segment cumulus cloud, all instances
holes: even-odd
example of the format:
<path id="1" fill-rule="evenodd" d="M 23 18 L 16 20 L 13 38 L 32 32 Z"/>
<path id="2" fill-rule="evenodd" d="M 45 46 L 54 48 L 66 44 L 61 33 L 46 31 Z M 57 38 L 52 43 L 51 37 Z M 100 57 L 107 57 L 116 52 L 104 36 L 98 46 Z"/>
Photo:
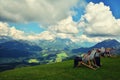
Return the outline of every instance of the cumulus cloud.
<path id="1" fill-rule="evenodd" d="M 56 38 L 55 34 L 54 34 L 49 31 L 45 31 L 39 34 L 39 39 L 48 40 L 54 40 Z"/>
<path id="2" fill-rule="evenodd" d="M 79 42 L 99 42 L 107 39 L 111 39 L 111 37 L 87 37 L 89 36 L 82 34 L 84 35 L 79 36 L 78 39 L 79 40 L 81 41 Z M 112 39 L 113 39 L 113 38 L 112 37 Z"/>
<path id="3" fill-rule="evenodd" d="M 55 25 L 54 25 L 48 27 L 48 31 L 50 31 L 53 35 L 54 33 L 55 37 L 62 38 L 63 39 L 67 39 L 65 38 L 72 40 L 74 42 L 76 42 L 77 33 L 78 35 L 80 31 L 79 30 L 77 26 L 77 23 L 73 21 L 72 17 L 70 16 L 67 18 L 62 20 Z"/>
<path id="4" fill-rule="evenodd" d="M 71 19 L 73 18 L 69 16 L 68 18 L 62 20 L 55 25 L 51 26 L 49 26 L 47 30 L 42 32 L 43 33 L 35 34 L 28 34 L 23 31 L 17 29 L 13 26 L 14 27 L 10 27 L 7 23 L 0 22 L 0 36 L 10 36 L 16 39 L 31 40 L 55 40 L 53 39 L 59 38 L 66 39 L 64 38 L 71 39 L 73 41 L 75 41 L 75 39 L 77 35 L 79 32 L 77 28 L 78 28 L 76 23 Z"/>
<path id="5" fill-rule="evenodd" d="M 12 1 L 14 0 L 9 0 L 3 1 L 5 0 L 0 0 L 0 19 L 1 21 L 5 20 L 3 21 L 19 22 L 40 22 L 40 24 L 47 24 L 47 25 L 55 23 L 63 19 L 64 19 L 73 13 L 70 9 L 71 9 L 71 7 L 75 6 L 79 0 L 18 0 Z M 81 1 L 82 3 L 82 0 Z"/>
<path id="6" fill-rule="evenodd" d="M 9 28 L 7 27 L 8 25 L 9 24 L 0 22 L 0 35 L 3 36 L 7 36 L 9 32 Z"/>
<path id="7" fill-rule="evenodd" d="M 115 17 L 113 16 L 111 11 L 110 10 L 109 6 L 105 6 L 102 2 L 98 4 L 95 4 L 91 2 L 87 5 L 86 10 L 86 12 L 83 16 L 79 24 L 80 28 L 82 25 L 83 31 L 84 29 L 84 34 L 90 37 L 109 37 L 116 36 L 120 36 L 120 28 L 119 30 L 120 26 L 120 19 L 115 19 Z"/>
<path id="8" fill-rule="evenodd" d="M 63 28 L 59 30 L 62 32 L 59 32 L 55 31 L 57 30 L 53 31 L 50 29 L 47 30 L 42 32 L 43 33 L 35 34 L 28 34 L 23 31 L 16 29 L 13 25 L 12 27 L 10 26 L 6 23 L 0 22 L 0 36 L 9 36 L 15 39 L 30 40 L 30 41 L 33 40 L 56 40 L 54 39 L 59 38 L 66 39 L 64 38 L 71 39 L 73 42 L 75 37 L 76 31 L 71 30 L 71 28 L 75 29 L 73 28 L 77 26 L 71 26 L 73 27 L 69 26 L 71 27 L 68 26 L 71 25 L 71 18 L 67 18 L 69 19 L 66 19 L 63 21 L 67 23 L 67 25 L 65 24 L 64 26 L 64 23 L 59 25 L 60 26 L 54 26 L 57 27 L 61 27 L 62 25 Z M 68 32 L 65 32 L 66 31 Z"/>
<path id="9" fill-rule="evenodd" d="M 6 23 L 0 22 L 0 36 L 10 36 L 11 37 L 23 39 L 24 37 L 24 32 L 16 29 L 15 27 L 8 27 L 10 26 Z"/>
<path id="10" fill-rule="evenodd" d="M 49 31 L 43 31 L 42 33 L 38 34 L 28 34 L 23 31 L 17 29 L 13 26 L 14 27 L 10 27 L 7 23 L 0 22 L 0 36 L 9 36 L 15 39 L 16 39 L 20 40 L 18 39 L 26 40 L 31 40 L 29 41 L 34 40 L 32 41 L 37 40 L 55 40 L 55 38 L 58 38 L 56 37 L 61 38 L 63 39 L 68 38 L 72 40 L 74 39 L 74 38 L 73 34 L 60 33 L 56 33 Z"/>
<path id="11" fill-rule="evenodd" d="M 48 27 L 48 30 L 53 32 L 60 33 L 71 34 L 75 34 L 79 32 L 77 28 L 77 24 L 73 21 L 71 16 L 70 16 L 67 18 L 62 20 L 55 25 Z"/>
<path id="12" fill-rule="evenodd" d="M 29 41 L 34 40 L 54 40 L 55 36 L 55 35 L 48 31 L 45 31 L 39 34 L 28 34 L 23 31 L 17 29 L 13 26 L 14 27 L 10 27 L 7 23 L 0 22 L 0 36 L 9 36 L 15 39 L 16 39 L 31 40 Z"/>

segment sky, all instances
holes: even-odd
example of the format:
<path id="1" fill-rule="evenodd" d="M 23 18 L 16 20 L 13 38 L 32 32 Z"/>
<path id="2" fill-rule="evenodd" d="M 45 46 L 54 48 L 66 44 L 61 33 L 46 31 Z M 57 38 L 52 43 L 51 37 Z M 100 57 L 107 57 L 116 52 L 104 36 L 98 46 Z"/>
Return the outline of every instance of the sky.
<path id="1" fill-rule="evenodd" d="M 0 36 L 9 36 L 16 39 L 20 39 L 33 41 L 40 40 L 55 40 L 56 38 L 69 39 L 74 42 L 78 42 L 83 46 L 90 46 L 96 43 L 106 39 L 115 39 L 119 41 L 120 41 L 120 14 L 120 10 L 119 6 L 120 0 L 0 0 Z"/>

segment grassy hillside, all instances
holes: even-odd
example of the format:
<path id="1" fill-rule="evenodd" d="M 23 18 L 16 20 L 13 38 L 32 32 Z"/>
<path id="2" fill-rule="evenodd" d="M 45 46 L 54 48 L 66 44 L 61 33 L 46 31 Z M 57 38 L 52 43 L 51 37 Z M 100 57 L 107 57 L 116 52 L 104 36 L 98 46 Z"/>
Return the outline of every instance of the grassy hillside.
<path id="1" fill-rule="evenodd" d="M 17 69 L 1 72 L 0 73 L 0 80 L 120 80 L 120 57 L 116 57 L 118 58 L 102 58 L 102 62 L 103 66 L 95 71 L 88 68 L 84 66 L 82 66 L 78 68 L 73 68 L 73 60 L 65 61 L 60 63 L 56 63 L 43 65 L 28 67 L 20 68 L 15 68 Z"/>

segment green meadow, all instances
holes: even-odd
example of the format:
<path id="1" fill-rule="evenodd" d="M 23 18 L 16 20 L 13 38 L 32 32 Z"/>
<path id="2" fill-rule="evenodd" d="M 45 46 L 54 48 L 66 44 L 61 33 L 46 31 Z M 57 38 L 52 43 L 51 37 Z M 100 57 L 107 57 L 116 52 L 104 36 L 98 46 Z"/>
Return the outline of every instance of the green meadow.
<path id="1" fill-rule="evenodd" d="M 15 69 L 2 72 L 0 72 L 0 80 L 120 80 L 120 57 L 107 58 L 106 56 L 106 58 L 102 58 L 101 60 L 102 64 L 102 67 L 97 69 L 98 70 L 93 70 L 88 68 L 84 66 L 79 67 L 77 68 L 73 68 L 73 60 L 69 60 L 62 62 L 49 64 L 34 66 L 29 67 L 15 68 Z"/>

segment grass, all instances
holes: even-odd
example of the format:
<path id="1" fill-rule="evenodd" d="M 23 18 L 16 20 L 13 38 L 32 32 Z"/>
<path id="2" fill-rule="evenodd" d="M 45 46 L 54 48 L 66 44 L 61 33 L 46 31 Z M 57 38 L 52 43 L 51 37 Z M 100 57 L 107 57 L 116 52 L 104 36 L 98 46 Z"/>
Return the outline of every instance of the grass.
<path id="1" fill-rule="evenodd" d="M 115 57 L 117 58 L 102 58 L 102 62 L 103 66 L 95 71 L 88 68 L 84 66 L 77 68 L 73 68 L 73 60 L 70 60 L 59 63 L 48 64 L 44 65 L 35 66 L 29 67 L 17 68 L 15 69 L 2 72 L 0 72 L 0 80 L 120 80 L 120 57 Z"/>

